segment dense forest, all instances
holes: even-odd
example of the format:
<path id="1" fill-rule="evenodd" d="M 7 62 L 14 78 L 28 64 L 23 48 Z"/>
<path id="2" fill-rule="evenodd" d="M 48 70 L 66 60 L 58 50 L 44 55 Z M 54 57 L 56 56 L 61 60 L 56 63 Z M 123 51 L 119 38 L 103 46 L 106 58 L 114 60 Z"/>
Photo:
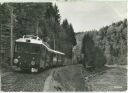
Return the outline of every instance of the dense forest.
<path id="1" fill-rule="evenodd" d="M 24 35 L 38 35 L 43 41 L 47 42 L 52 49 L 58 50 L 62 52 L 66 53 L 67 58 L 71 58 L 72 56 L 72 49 L 75 44 L 76 46 L 76 42 L 74 30 L 72 24 L 69 23 L 67 19 L 63 20 L 61 24 L 61 17 L 59 13 L 59 10 L 57 6 L 52 4 L 53 3 L 3 3 L 5 4 L 0 4 L 0 44 L 1 56 L 3 59 L 5 55 L 6 59 L 8 57 L 10 57 L 10 36 L 11 28 L 13 28 L 13 39 L 14 41 L 18 38 L 22 37 Z"/>
<path id="2" fill-rule="evenodd" d="M 97 30 L 89 31 L 85 32 L 84 34 L 85 34 L 83 38 L 82 43 L 81 51 L 84 55 L 84 64 L 88 63 L 92 65 L 97 64 L 100 66 L 104 65 L 105 63 L 110 65 L 115 64 L 122 65 L 126 65 L 127 63 L 127 19 L 122 20 L 124 21 L 115 22 L 117 23 L 112 23 L 111 25 L 103 27 L 98 31 Z M 75 34 L 78 35 L 80 35 L 80 33 Z"/>

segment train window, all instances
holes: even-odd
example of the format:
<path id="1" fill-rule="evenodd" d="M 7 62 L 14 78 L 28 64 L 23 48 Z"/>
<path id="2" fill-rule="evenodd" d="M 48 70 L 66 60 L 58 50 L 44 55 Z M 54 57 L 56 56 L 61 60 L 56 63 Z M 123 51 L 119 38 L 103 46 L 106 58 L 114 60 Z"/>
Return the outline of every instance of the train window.
<path id="1" fill-rule="evenodd" d="M 15 52 L 21 51 L 21 48 L 19 43 L 15 43 Z"/>
<path id="2" fill-rule="evenodd" d="M 33 53 L 39 53 L 40 51 L 40 45 L 32 45 L 32 50 L 31 48 L 32 52 Z"/>
<path id="3" fill-rule="evenodd" d="M 53 61 L 57 61 L 57 56 L 54 56 L 53 59 Z"/>
<path id="4" fill-rule="evenodd" d="M 15 52 L 20 52 L 33 53 L 39 53 L 40 51 L 40 45 L 35 44 L 23 43 L 16 43 L 15 48 Z"/>

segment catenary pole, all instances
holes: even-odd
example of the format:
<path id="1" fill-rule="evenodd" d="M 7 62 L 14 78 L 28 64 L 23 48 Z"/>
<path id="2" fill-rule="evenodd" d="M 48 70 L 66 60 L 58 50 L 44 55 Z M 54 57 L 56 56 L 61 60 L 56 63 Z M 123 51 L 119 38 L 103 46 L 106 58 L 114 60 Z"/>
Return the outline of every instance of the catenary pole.
<path id="1" fill-rule="evenodd" d="M 10 37 L 11 35 L 10 48 L 10 56 L 11 60 L 10 61 L 10 65 L 12 65 L 13 59 L 13 8 L 10 6 L 9 5 L 10 8 L 11 20 L 10 19 L 11 23 L 11 32 Z"/>

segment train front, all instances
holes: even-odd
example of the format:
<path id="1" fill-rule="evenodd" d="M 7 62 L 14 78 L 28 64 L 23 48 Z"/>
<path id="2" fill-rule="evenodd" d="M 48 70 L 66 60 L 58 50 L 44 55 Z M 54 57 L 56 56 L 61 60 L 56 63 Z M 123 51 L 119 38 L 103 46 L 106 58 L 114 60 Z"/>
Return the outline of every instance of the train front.
<path id="1" fill-rule="evenodd" d="M 21 70 L 34 72 L 38 72 L 39 68 L 40 56 L 41 40 L 37 40 L 36 38 L 27 38 L 23 37 L 25 38 L 21 38 L 17 40 L 16 39 L 14 51 L 13 68 L 14 66 L 17 70 Z"/>

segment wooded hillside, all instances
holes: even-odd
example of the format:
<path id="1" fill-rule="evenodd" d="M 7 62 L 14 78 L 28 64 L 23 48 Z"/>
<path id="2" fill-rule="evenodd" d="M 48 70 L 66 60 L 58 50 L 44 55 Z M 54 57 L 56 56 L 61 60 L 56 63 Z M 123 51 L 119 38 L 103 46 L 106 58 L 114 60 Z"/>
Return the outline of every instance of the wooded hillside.
<path id="1" fill-rule="evenodd" d="M 99 51 L 103 51 L 104 54 L 103 54 L 106 58 L 107 64 L 120 64 L 122 65 L 127 64 L 127 19 L 122 20 L 124 21 L 115 22 L 117 23 L 112 23 L 111 25 L 103 27 L 98 31 L 94 30 L 96 31 L 89 31 L 85 32 L 85 35 L 82 42 L 82 50 L 81 52 L 85 53 L 85 52 L 89 52 L 93 50 L 94 48 L 94 46 L 98 48 Z M 93 45 L 89 45 L 91 46 L 85 50 L 87 51 L 84 52 L 84 51 L 88 43 L 91 43 L 90 39 L 89 40 L 90 36 L 92 40 L 93 40 L 94 44 L 92 43 Z M 94 55 L 96 56 L 92 58 L 88 58 L 91 59 L 96 59 L 94 58 L 98 56 Z M 94 54 L 93 52 L 92 56 Z M 101 58 L 101 56 L 98 57 Z M 98 54 L 99 55 L 102 53 Z M 92 60 L 95 61 L 97 60 Z"/>

